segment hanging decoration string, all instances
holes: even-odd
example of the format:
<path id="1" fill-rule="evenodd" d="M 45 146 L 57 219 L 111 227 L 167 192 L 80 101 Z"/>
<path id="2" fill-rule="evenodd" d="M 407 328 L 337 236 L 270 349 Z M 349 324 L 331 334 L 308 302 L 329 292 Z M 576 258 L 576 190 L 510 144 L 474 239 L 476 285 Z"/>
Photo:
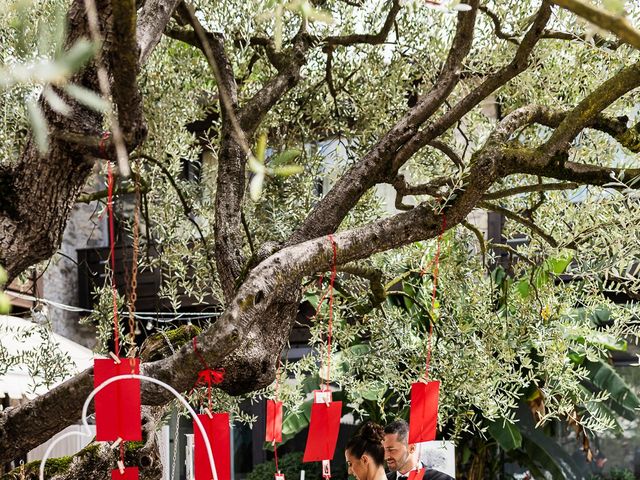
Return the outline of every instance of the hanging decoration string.
<path id="1" fill-rule="evenodd" d="M 104 132 L 100 142 L 100 150 L 103 156 L 107 161 L 107 205 L 109 228 L 110 266 L 111 264 L 111 282 L 113 301 L 114 340 L 115 357 L 119 357 L 119 323 L 118 316 L 117 293 L 115 277 L 115 235 L 114 224 L 113 201 L 114 178 L 112 165 L 106 154 L 105 143 L 110 136 L 110 132 Z"/>
<path id="2" fill-rule="evenodd" d="M 139 244 L 140 200 L 139 172 L 133 171 L 132 170 L 135 188 L 135 198 L 133 224 L 132 228 L 133 240 L 132 265 L 130 289 L 129 308 L 129 328 L 130 342 L 132 346 L 130 352 L 130 356 L 134 357 L 136 352 L 135 343 L 135 304 L 137 300 L 137 280 L 138 266 Z"/>
<path id="3" fill-rule="evenodd" d="M 202 385 L 202 386 L 206 385 L 207 387 L 208 407 L 209 413 L 212 413 L 212 385 L 223 383 L 225 372 L 224 368 L 215 369 L 211 369 L 206 362 L 204 358 L 199 351 L 197 347 L 197 337 L 193 337 L 193 342 L 194 352 L 202 364 L 204 369 L 199 372 L 194 388 Z"/>
<path id="4" fill-rule="evenodd" d="M 313 323 L 319 318 L 322 305 L 328 295 L 329 301 L 329 317 L 327 343 L 327 358 L 326 362 L 327 368 L 327 376 L 324 389 L 329 391 L 330 377 L 331 349 L 332 337 L 333 311 L 334 296 L 333 291 L 334 284 L 337 273 L 337 247 L 332 235 L 330 234 L 328 237 L 331 243 L 333 252 L 331 274 L 328 288 L 321 297 L 317 305 L 315 314 L 312 320 Z M 321 274 L 319 281 L 319 285 L 321 289 L 324 278 L 324 274 Z"/>
<path id="5" fill-rule="evenodd" d="M 120 463 L 119 467 L 124 467 L 124 463 L 125 457 L 124 455 L 125 451 L 125 442 L 121 442 L 120 445 Z"/>
<path id="6" fill-rule="evenodd" d="M 334 294 L 334 284 L 337 273 L 337 247 L 332 234 L 328 236 L 331 243 L 333 253 L 331 273 L 328 292 L 329 296 L 329 314 L 328 325 L 327 348 L 327 360 L 326 364 L 327 366 L 326 385 L 325 390 L 329 391 L 330 378 L 331 358 L 332 338 L 333 316 Z"/>
<path id="7" fill-rule="evenodd" d="M 442 222 L 440 234 L 437 239 L 436 253 L 432 262 L 433 266 L 432 275 L 432 284 L 433 282 L 431 301 L 431 318 L 429 324 L 428 342 L 426 360 L 425 380 L 428 380 L 429 376 L 430 364 L 432 353 L 432 345 L 433 325 L 435 317 L 435 312 L 437 288 L 439 275 L 439 266 L 441 250 L 442 239 L 446 229 L 446 216 L 442 214 Z M 423 274 L 424 270 L 420 273 Z"/>

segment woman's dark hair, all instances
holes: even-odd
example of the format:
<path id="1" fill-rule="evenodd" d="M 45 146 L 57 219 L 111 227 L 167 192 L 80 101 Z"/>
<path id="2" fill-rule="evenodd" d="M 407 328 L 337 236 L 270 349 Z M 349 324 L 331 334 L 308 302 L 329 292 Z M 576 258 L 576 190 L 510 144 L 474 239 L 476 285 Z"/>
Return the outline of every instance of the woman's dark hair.
<path id="1" fill-rule="evenodd" d="M 370 456 L 377 465 L 383 465 L 384 459 L 384 448 L 382 444 L 384 436 L 384 431 L 382 427 L 374 422 L 368 421 L 362 425 L 354 436 L 347 443 L 346 448 L 351 454 L 359 458 L 366 454 Z"/>

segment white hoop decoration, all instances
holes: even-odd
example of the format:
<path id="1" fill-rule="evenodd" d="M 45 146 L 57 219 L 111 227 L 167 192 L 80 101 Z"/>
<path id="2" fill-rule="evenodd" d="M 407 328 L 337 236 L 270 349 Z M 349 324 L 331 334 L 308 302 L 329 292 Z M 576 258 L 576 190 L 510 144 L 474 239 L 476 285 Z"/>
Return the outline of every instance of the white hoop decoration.
<path id="1" fill-rule="evenodd" d="M 46 450 L 40 464 L 39 477 L 40 480 L 45 480 L 44 475 L 45 464 L 52 450 L 58 442 L 65 438 L 76 435 L 80 435 L 86 437 L 93 437 L 87 419 L 88 406 L 97 393 L 98 393 L 110 384 L 120 380 L 133 379 L 142 380 L 159 385 L 174 395 L 186 408 L 196 423 L 202 435 L 206 447 L 210 465 L 213 476 L 213 480 L 218 480 L 218 477 L 213 456 L 211 445 L 205 429 L 196 413 L 182 395 L 169 385 L 161 381 L 151 377 L 135 374 L 127 374 L 112 377 L 102 383 L 91 392 L 85 401 L 82 411 L 82 419 L 83 425 L 86 431 L 70 432 L 56 437 Z"/>

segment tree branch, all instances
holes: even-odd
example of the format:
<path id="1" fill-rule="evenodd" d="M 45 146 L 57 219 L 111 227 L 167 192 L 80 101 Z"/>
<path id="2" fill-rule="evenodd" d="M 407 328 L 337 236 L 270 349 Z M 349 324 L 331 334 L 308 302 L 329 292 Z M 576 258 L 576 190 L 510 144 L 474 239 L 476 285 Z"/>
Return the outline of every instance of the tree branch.
<path id="1" fill-rule="evenodd" d="M 149 56 L 160 40 L 164 31 L 180 0 L 145 0 L 139 13 L 138 18 L 136 33 L 140 54 L 138 62 L 141 65 L 145 64 Z"/>
<path id="2" fill-rule="evenodd" d="M 599 8 L 582 0 L 551 0 L 556 4 L 572 12 L 599 27 L 612 33 L 625 42 L 637 49 L 640 49 L 640 32 L 631 25 L 624 16 L 615 14 L 601 8 Z"/>
<path id="3" fill-rule="evenodd" d="M 440 197 L 442 194 L 441 188 L 445 186 L 454 186 L 454 181 L 449 177 L 439 177 L 428 183 L 416 185 L 409 185 L 402 174 L 398 174 L 392 184 L 400 196 L 413 195 L 428 195 L 435 198 Z"/>
<path id="4" fill-rule="evenodd" d="M 620 168 L 608 167 L 565 161 L 566 155 L 548 164 L 541 164 L 536 151 L 530 149 L 522 148 L 510 150 L 508 155 L 513 163 L 507 167 L 510 173 L 522 173 L 542 176 L 559 180 L 574 182 L 581 184 L 600 186 L 613 182 L 612 176 L 619 177 L 624 175 L 625 179 L 633 179 L 640 176 L 640 168 Z M 640 185 L 635 185 L 635 188 L 640 188 Z"/>
<path id="5" fill-rule="evenodd" d="M 428 145 L 433 147 L 439 150 L 443 153 L 457 166 L 459 170 L 463 170 L 465 165 L 462 159 L 450 146 L 443 142 L 436 139 L 429 142 Z"/>
<path id="6" fill-rule="evenodd" d="M 240 126 L 251 135 L 271 108 L 280 100 L 284 94 L 294 88 L 300 80 L 300 70 L 306 62 L 306 54 L 311 44 L 311 38 L 301 29 L 292 42 L 292 46 L 279 61 L 279 72 L 267 82 L 241 109 L 238 114 Z"/>
<path id="7" fill-rule="evenodd" d="M 419 125 L 436 112 L 459 81 L 461 64 L 471 47 L 478 3 L 478 0 L 471 0 L 472 12 L 459 12 L 456 33 L 449 53 L 435 86 L 386 133 L 361 160 L 352 167 L 339 179 L 331 190 L 316 206 L 304 222 L 294 233 L 288 241 L 288 245 L 324 235 L 335 230 L 346 215 L 368 189 L 388 176 L 390 171 L 389 164 L 398 148 L 414 135 Z"/>
<path id="8" fill-rule="evenodd" d="M 482 264 L 486 266 L 486 251 L 487 247 L 486 243 L 487 243 L 481 231 L 474 225 L 465 220 L 459 223 L 473 233 L 478 241 L 481 254 L 482 258 Z"/>
<path id="9" fill-rule="evenodd" d="M 532 185 L 528 185 L 501 190 L 485 194 L 483 198 L 485 200 L 494 200 L 524 193 L 552 191 L 577 189 L 580 185 L 580 184 L 572 182 L 567 183 L 545 183 Z"/>
<path id="10" fill-rule="evenodd" d="M 381 30 L 375 34 L 355 34 L 340 36 L 330 36 L 325 38 L 324 41 L 328 46 L 348 46 L 356 44 L 366 44 L 375 45 L 383 43 L 387 38 L 394 24 L 397 15 L 401 8 L 400 0 L 393 0 L 392 4 Z"/>
<path id="11" fill-rule="evenodd" d="M 498 88 L 504 85 L 521 73 L 529 66 L 529 58 L 541 36 L 551 15 L 551 8 L 548 0 L 544 0 L 535 18 L 533 23 L 520 44 L 513 59 L 510 63 L 488 78 L 441 117 L 415 135 L 398 151 L 393 161 L 393 170 L 395 171 L 424 146 L 441 135 Z"/>
<path id="12" fill-rule="evenodd" d="M 339 267 L 338 271 L 363 278 L 369 281 L 372 297 L 372 304 L 373 308 L 378 307 L 386 298 L 386 293 L 382 282 L 383 276 L 381 271 L 372 267 L 354 264 L 348 264 Z"/>
<path id="13" fill-rule="evenodd" d="M 579 132 L 585 127 L 593 123 L 600 113 L 623 95 L 640 86 L 640 62 L 625 68 L 603 83 L 578 104 L 574 109 L 568 112 L 547 141 L 537 149 L 540 158 L 540 162 L 544 162 L 557 155 L 568 150 L 570 144 Z"/>
<path id="14" fill-rule="evenodd" d="M 501 21 L 497 14 L 496 14 L 487 7 L 485 6 L 480 6 L 479 10 L 489 16 L 493 23 L 496 36 L 501 39 L 508 41 L 518 46 L 520 43 L 515 35 L 506 33 L 502 30 L 502 26 Z"/>
<path id="15" fill-rule="evenodd" d="M 550 235 L 545 232 L 531 221 L 505 208 L 487 201 L 481 201 L 479 204 L 480 207 L 502 214 L 506 217 L 524 226 L 532 232 L 547 242 L 551 246 L 555 248 L 558 247 L 558 242 Z"/>
<path id="16" fill-rule="evenodd" d="M 616 50 L 621 46 L 622 42 L 609 40 L 601 36 L 596 34 L 592 36 L 582 35 L 566 32 L 551 30 L 545 30 L 541 38 L 569 41 L 575 41 L 590 42 L 591 39 L 596 47 L 604 47 L 612 50 Z"/>
<path id="17" fill-rule="evenodd" d="M 506 143 L 510 141 L 513 134 L 522 127 L 536 123 L 542 125 L 553 128 L 557 128 L 565 122 L 571 111 L 564 111 L 538 105 L 527 105 L 513 111 L 506 116 L 491 135 L 492 140 L 497 143 Z M 624 116 L 618 117 L 611 117 L 598 113 L 592 118 L 586 121 L 582 128 L 588 128 L 600 131 L 609 135 L 622 146 L 635 153 L 640 152 L 640 123 L 627 129 L 628 118 Z"/>
<path id="18" fill-rule="evenodd" d="M 112 77 L 112 96 L 117 108 L 118 120 L 128 144 L 137 145 L 146 135 L 147 128 L 144 119 L 141 96 L 137 83 L 137 75 L 139 71 L 139 47 L 136 36 L 136 26 L 137 16 L 135 0 L 111 0 L 113 19 L 113 30 L 112 43 L 110 51 L 110 70 Z"/>

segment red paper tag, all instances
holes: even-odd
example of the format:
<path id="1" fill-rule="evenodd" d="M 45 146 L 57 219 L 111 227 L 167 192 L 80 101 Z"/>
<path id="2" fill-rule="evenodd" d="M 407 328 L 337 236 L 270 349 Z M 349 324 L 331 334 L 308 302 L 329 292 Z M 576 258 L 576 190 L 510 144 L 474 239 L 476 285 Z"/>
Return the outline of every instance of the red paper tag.
<path id="1" fill-rule="evenodd" d="M 281 473 L 276 473 L 275 476 L 275 480 L 285 480 L 285 475 Z"/>
<path id="2" fill-rule="evenodd" d="M 111 475 L 112 480 L 138 480 L 139 474 L 138 467 L 128 467 L 124 469 L 124 473 L 120 473 L 119 469 L 112 470 Z"/>
<path id="3" fill-rule="evenodd" d="M 282 442 L 282 431 L 283 409 L 283 403 L 272 400 L 267 400 L 267 404 L 266 411 L 267 409 L 266 422 L 266 436 L 265 441 L 270 442 Z"/>
<path id="4" fill-rule="evenodd" d="M 327 460 L 333 459 L 336 444 L 339 430 L 342 407 L 342 401 L 328 403 L 316 403 L 312 404 L 310 424 L 304 455 L 303 462 L 307 462 Z"/>
<path id="5" fill-rule="evenodd" d="M 411 391 L 410 419 L 409 444 L 435 440 L 436 436 L 437 419 L 440 381 L 432 381 L 427 383 L 419 382 L 412 384 Z"/>
<path id="6" fill-rule="evenodd" d="M 204 427 L 211 446 L 218 480 L 230 480 L 231 474 L 230 428 L 228 412 L 213 414 L 211 418 L 205 414 L 197 415 Z M 194 452 L 195 480 L 210 480 L 214 478 L 212 473 L 206 446 L 202 435 L 198 426 L 194 421 L 193 425 L 195 445 Z"/>
<path id="7" fill-rule="evenodd" d="M 142 441 L 140 383 L 139 379 L 124 379 L 113 382 L 97 393 L 95 399 L 96 441 L 116 441 L 119 437 L 124 441 Z M 113 359 L 94 359 L 94 388 L 114 376 L 139 373 L 139 358 L 120 358 L 121 363 L 115 363 Z"/>

